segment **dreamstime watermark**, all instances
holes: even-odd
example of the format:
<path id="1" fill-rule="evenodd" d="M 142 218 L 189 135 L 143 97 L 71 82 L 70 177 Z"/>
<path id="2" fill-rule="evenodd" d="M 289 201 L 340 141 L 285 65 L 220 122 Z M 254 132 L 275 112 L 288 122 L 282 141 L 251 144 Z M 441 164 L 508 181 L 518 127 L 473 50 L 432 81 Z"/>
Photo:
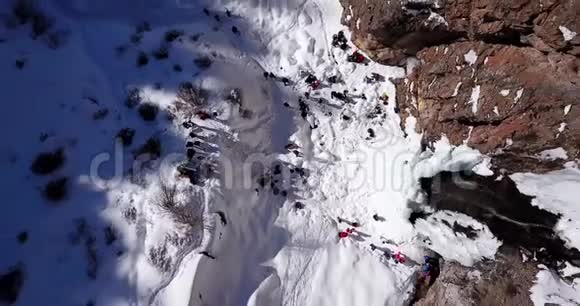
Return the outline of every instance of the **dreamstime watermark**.
<path id="1" fill-rule="evenodd" d="M 176 175 L 176 168 L 181 176 L 201 182 L 210 177 L 219 179 L 223 188 L 242 191 L 246 190 L 278 189 L 280 191 L 288 191 L 296 188 L 323 189 L 333 188 L 344 189 L 344 193 L 362 190 L 404 192 L 410 188 L 416 189 L 422 178 L 433 176 L 443 170 L 450 172 L 452 182 L 462 188 L 470 189 L 475 187 L 468 178 L 472 175 L 468 169 L 478 161 L 474 153 L 457 154 L 453 157 L 458 161 L 455 166 L 448 161 L 445 166 L 435 160 L 425 159 L 417 161 L 417 152 L 393 152 L 388 150 L 363 148 L 359 150 L 340 155 L 340 160 L 334 161 L 326 160 L 316 157 L 312 167 L 302 168 L 283 161 L 278 153 L 268 154 L 259 153 L 241 154 L 230 147 L 232 154 L 223 153 L 206 155 L 200 152 L 190 159 L 182 152 L 172 152 L 157 156 L 147 153 L 136 155 L 128 152 L 120 142 L 116 142 L 113 152 L 98 153 L 90 162 L 88 175 L 83 180 L 101 189 L 113 189 L 125 181 L 148 175 L 158 175 L 160 180 L 167 181 Z M 466 164 L 466 160 L 472 161 Z"/>

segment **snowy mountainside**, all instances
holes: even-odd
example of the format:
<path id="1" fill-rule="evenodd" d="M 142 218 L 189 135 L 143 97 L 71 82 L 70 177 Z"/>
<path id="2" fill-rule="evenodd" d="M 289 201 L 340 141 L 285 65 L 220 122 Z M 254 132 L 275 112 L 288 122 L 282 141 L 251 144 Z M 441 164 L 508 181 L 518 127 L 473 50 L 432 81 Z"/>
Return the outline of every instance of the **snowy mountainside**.
<path id="1" fill-rule="evenodd" d="M 10 207 L 0 218 L 4 244 L 0 272 L 17 289 L 1 295 L 2 302 L 17 305 L 402 305 L 411 302 L 423 255 L 432 251 L 469 266 L 483 259 L 492 259 L 500 244 L 486 226 L 462 214 L 440 213 L 412 225 L 408 201 L 422 201 L 417 179 L 444 170 L 477 167 L 484 169 L 486 158 L 465 146 L 456 149 L 441 141 L 435 153 L 421 152 L 420 135 L 400 129 L 393 79 L 406 76 L 403 68 L 347 61 L 347 56 L 355 50 L 351 43 L 346 51 L 332 46 L 332 35 L 342 30 L 338 0 L 292 1 L 109 1 L 55 0 L 37 2 L 27 18 L 14 12 L 13 2 L 0 5 L 1 84 L 6 116 L 2 122 L 2 185 Z M 469 224 L 485 233 L 474 240 L 450 231 L 440 220 Z M 314 88 L 304 81 L 309 72 L 322 82 Z M 343 240 L 338 233 L 354 226 L 356 231 Z M 402 253 L 405 263 L 384 255 Z M 381 80 L 367 79 L 376 74 Z"/>

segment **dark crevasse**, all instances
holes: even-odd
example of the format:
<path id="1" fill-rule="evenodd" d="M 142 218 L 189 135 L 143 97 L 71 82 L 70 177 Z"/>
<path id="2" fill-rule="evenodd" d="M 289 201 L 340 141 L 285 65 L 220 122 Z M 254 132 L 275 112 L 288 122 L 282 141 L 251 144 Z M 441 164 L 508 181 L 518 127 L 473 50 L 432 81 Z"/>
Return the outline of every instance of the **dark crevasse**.
<path id="1" fill-rule="evenodd" d="M 500 180 L 495 176 L 486 177 L 457 172 L 442 172 L 434 177 L 421 179 L 421 186 L 429 198 L 427 205 L 436 210 L 448 210 L 466 214 L 487 225 L 496 237 L 502 241 L 505 246 L 518 248 L 536 257 L 538 261 L 555 269 L 562 260 L 568 261 L 575 265 L 580 265 L 580 252 L 575 248 L 567 248 L 564 241 L 554 232 L 554 228 L 560 216 L 538 208 L 531 204 L 532 197 L 520 193 L 515 184 L 509 177 L 503 176 Z M 450 225 L 457 232 L 469 234 L 469 228 Z M 417 210 L 412 214 L 412 218 L 424 218 L 426 214 Z"/>

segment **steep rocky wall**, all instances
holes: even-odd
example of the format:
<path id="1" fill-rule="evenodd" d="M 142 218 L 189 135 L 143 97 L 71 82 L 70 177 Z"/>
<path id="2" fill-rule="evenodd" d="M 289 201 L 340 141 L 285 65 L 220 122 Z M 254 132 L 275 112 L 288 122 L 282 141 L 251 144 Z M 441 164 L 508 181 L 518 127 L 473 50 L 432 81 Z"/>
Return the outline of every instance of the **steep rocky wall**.
<path id="1" fill-rule="evenodd" d="M 557 167 L 562 163 L 538 157 L 543 150 L 561 147 L 567 151 L 568 158 L 573 159 L 580 157 L 580 76 L 578 72 L 579 62 L 575 56 L 558 53 L 545 54 L 533 48 L 486 44 L 481 42 L 460 42 L 444 46 L 423 49 L 417 55 L 423 64 L 407 79 L 399 81 L 397 98 L 403 117 L 412 115 L 418 119 L 427 141 L 437 140 L 443 133 L 455 144 L 461 144 L 465 140 L 468 145 L 495 157 L 492 161 L 497 167 L 515 171 L 532 171 L 539 172 Z"/>
<path id="2" fill-rule="evenodd" d="M 523 171 L 541 172 L 560 167 L 567 159 L 552 160 L 539 158 L 541 151 L 563 147 L 569 160 L 579 159 L 580 149 L 580 61 L 580 36 L 576 35 L 579 22 L 578 6 L 574 0 L 519 0 L 515 1 L 493 0 L 440 0 L 424 1 L 402 0 L 340 0 L 344 7 L 343 22 L 352 29 L 354 43 L 382 64 L 403 65 L 409 56 L 415 56 L 422 62 L 411 75 L 397 84 L 397 98 L 403 119 L 410 115 L 418 118 L 417 130 L 424 133 L 427 143 L 437 139 L 444 134 L 455 145 L 466 141 L 469 145 L 495 157 L 493 161 L 495 166 L 512 172 Z"/>
<path id="3" fill-rule="evenodd" d="M 532 46 L 542 51 L 563 52 L 574 55 L 580 55 L 580 36 L 565 40 L 560 27 L 577 32 L 578 22 L 578 6 L 574 0 L 517 0 L 513 1 L 497 0 L 427 0 L 423 1 L 403 0 L 340 0 L 344 8 L 342 21 L 352 30 L 354 43 L 360 48 L 369 51 L 374 59 L 385 64 L 396 65 L 404 63 L 406 56 L 411 55 L 424 48 L 462 40 L 481 41 L 494 44 L 505 44 L 523 46 Z"/>
<path id="4" fill-rule="evenodd" d="M 539 270 L 536 263 L 530 261 L 522 262 L 518 250 L 504 248 L 493 262 L 487 262 L 481 263 L 469 269 L 453 262 L 445 262 L 441 264 L 441 273 L 433 286 L 427 291 L 422 291 L 420 286 L 415 306 L 448 306 L 455 305 L 459 306 L 480 305 L 498 306 L 503 305 L 509 306 L 516 305 L 532 305 L 529 295 L 529 289 L 532 285 L 536 274 Z"/>

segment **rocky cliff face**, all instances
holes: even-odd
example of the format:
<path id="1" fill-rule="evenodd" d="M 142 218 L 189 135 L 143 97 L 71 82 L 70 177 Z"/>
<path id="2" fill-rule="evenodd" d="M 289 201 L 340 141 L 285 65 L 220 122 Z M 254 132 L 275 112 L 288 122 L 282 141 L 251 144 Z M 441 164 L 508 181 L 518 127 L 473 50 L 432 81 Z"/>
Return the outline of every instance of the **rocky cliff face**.
<path id="1" fill-rule="evenodd" d="M 572 33 L 577 29 L 580 10 L 573 0 L 518 0 L 514 1 L 492 0 L 392 0 L 388 1 L 376 0 L 341 0 L 344 9 L 343 22 L 353 31 L 353 40 L 359 48 L 369 51 L 377 61 L 392 65 L 402 64 L 407 56 L 411 56 L 421 49 L 462 40 L 479 41 L 494 44 L 506 44 L 520 46 L 531 46 L 545 52 L 562 52 L 574 55 L 580 55 L 580 37 L 574 37 Z"/>
<path id="2" fill-rule="evenodd" d="M 390 0 L 340 0 L 345 8 L 343 22 L 351 28 L 354 42 L 376 60 L 385 64 L 402 65 L 409 56 L 415 56 L 422 62 L 408 78 L 397 83 L 398 101 L 403 119 L 410 115 L 419 119 L 417 129 L 423 132 L 427 141 L 438 139 L 444 133 L 453 144 L 467 144 L 493 156 L 494 166 L 512 171 L 546 171 L 561 166 L 566 159 L 578 159 L 580 152 L 580 104 L 577 98 L 580 94 L 580 36 L 575 35 L 578 30 L 580 7 L 572 0 L 553 0 L 549 1 L 529 0 L 508 1 L 498 0 L 445 0 L 434 1 Z M 551 156 L 543 151 L 562 147 L 568 153 Z"/>
<path id="3" fill-rule="evenodd" d="M 488 305 L 492 306 L 509 305 L 532 305 L 529 295 L 529 289 L 533 284 L 533 280 L 539 270 L 533 262 L 522 262 L 520 256 L 516 250 L 510 249 L 504 249 L 497 257 L 493 263 L 489 262 L 481 263 L 471 268 L 466 268 L 456 263 L 450 262 L 441 263 L 441 273 L 432 287 L 427 291 L 419 291 L 415 305 L 422 306 L 451 306 Z"/>

